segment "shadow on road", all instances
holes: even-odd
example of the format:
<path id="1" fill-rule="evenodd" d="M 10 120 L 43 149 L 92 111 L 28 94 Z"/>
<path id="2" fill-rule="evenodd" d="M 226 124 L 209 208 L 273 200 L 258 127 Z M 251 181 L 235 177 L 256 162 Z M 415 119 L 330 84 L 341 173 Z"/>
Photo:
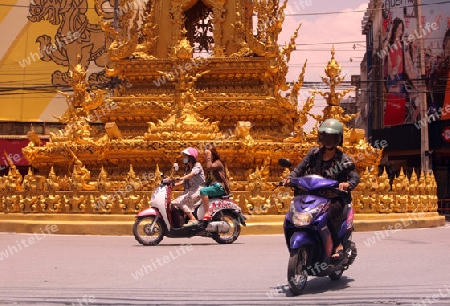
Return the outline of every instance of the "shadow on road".
<path id="1" fill-rule="evenodd" d="M 138 244 L 133 245 L 133 247 L 175 247 L 188 244 L 194 246 L 214 246 L 218 247 L 223 246 L 230 247 L 230 245 L 231 244 L 219 244 L 213 241 L 214 242 L 204 243 L 179 243 L 161 244 L 150 246 L 145 246 Z M 240 245 L 245 243 L 235 242 L 231 245 Z"/>
<path id="2" fill-rule="evenodd" d="M 304 290 L 303 291 L 302 295 L 314 294 L 318 294 L 327 292 L 332 291 L 343 290 L 350 287 L 349 283 L 354 281 L 354 279 L 346 277 L 347 276 L 342 276 L 340 280 L 336 281 L 332 281 L 327 277 L 317 277 L 309 279 Z M 278 286 L 273 288 L 279 291 L 277 292 L 280 294 L 284 293 L 288 297 L 294 297 L 294 296 L 289 289 L 289 284 Z"/>

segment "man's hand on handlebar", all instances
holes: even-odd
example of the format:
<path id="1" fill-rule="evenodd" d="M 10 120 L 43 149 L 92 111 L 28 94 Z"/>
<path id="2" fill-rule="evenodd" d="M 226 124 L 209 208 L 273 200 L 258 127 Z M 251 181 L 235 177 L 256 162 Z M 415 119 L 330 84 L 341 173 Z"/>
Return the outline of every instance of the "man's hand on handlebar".
<path id="1" fill-rule="evenodd" d="M 339 190 L 346 191 L 348 191 L 348 189 L 350 185 L 348 182 L 342 182 L 344 183 L 339 183 Z"/>
<path id="2" fill-rule="evenodd" d="M 274 188 L 273 190 L 275 190 L 280 187 L 283 186 L 283 187 L 287 187 L 290 182 L 290 181 L 289 177 L 288 179 L 284 179 L 277 184 Z"/>
<path id="3" fill-rule="evenodd" d="M 284 186 L 289 185 L 290 181 L 290 178 L 285 178 L 287 179 L 283 179 L 280 184 L 282 186 Z"/>

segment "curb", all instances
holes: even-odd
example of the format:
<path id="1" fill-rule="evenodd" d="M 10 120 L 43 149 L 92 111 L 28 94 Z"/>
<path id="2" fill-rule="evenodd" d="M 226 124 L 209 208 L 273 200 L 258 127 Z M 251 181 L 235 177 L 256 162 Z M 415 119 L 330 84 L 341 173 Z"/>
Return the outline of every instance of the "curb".
<path id="1" fill-rule="evenodd" d="M 13 214 L 4 214 L 0 215 L 0 232 L 19 233 L 39 233 L 44 231 L 46 225 L 57 225 L 58 231 L 54 234 L 93 235 L 132 235 L 132 227 L 135 219 L 135 215 L 112 215 L 66 214 L 27 214 L 15 213 Z M 355 214 L 354 227 L 356 232 L 371 231 L 393 230 L 411 228 L 426 228 L 444 226 L 446 221 L 445 216 L 438 215 L 438 212 L 429 212 L 425 213 L 420 213 L 420 219 L 417 213 L 375 214 Z M 241 226 L 241 235 L 264 235 L 283 234 L 283 227 L 284 215 L 269 215 L 263 216 L 259 215 L 257 216 L 251 216 L 247 222 L 247 226 Z"/>

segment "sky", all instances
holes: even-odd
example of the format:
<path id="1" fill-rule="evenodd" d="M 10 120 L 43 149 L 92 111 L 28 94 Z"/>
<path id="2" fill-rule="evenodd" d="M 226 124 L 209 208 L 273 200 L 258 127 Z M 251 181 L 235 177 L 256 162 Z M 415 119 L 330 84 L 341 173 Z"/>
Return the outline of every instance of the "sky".
<path id="1" fill-rule="evenodd" d="M 335 58 L 342 67 L 342 71 L 347 73 L 346 81 L 350 81 L 350 75 L 360 75 L 360 63 L 365 53 L 365 37 L 362 33 L 361 24 L 364 14 L 367 9 L 369 1 L 357 0 L 334 1 L 326 0 L 289 0 L 282 32 L 279 37 L 279 43 L 283 44 L 289 40 L 298 25 L 302 24 L 299 34 L 296 40 L 297 48 L 291 55 L 291 59 L 289 63 L 289 70 L 286 81 L 296 81 L 301 71 L 303 64 L 307 60 L 305 82 L 321 82 L 321 77 L 325 77 L 324 69 L 331 57 L 331 51 L 333 44 L 336 52 Z M 312 113 L 321 113 L 326 103 L 317 95 Z M 307 132 L 313 127 L 315 120 L 311 119 L 304 127 Z M 299 106 L 303 105 L 304 99 L 299 98 Z M 354 91 L 346 96 L 355 96 Z M 305 83 L 303 91 L 308 91 Z M 334 12 L 329 14 L 323 13 Z"/>
<path id="2" fill-rule="evenodd" d="M 365 52 L 365 37 L 361 32 L 361 21 L 368 5 L 368 1 L 356 0 L 337 1 L 321 0 L 289 0 L 282 32 L 279 38 L 279 42 L 283 43 L 288 41 L 298 24 L 302 24 L 297 41 L 297 50 L 293 52 L 290 64 L 291 68 L 288 75 L 288 80 L 296 79 L 305 60 L 308 59 L 306 78 L 307 81 L 320 81 L 320 76 L 324 75 L 323 70 L 330 58 L 330 51 L 334 43 L 337 61 L 343 66 L 343 70 L 348 70 L 353 74 L 360 74 L 359 65 Z M 338 12 L 331 14 L 323 14 L 326 12 Z M 323 13 L 320 16 L 313 13 Z M 353 50 L 353 45 L 357 46 Z M 353 59 L 352 63 L 349 58 Z"/>

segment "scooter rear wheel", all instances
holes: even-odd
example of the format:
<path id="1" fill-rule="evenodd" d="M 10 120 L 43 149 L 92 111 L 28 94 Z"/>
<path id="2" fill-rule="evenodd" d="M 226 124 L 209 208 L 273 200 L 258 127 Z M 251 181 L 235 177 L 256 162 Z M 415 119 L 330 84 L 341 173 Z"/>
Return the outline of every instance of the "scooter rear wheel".
<path id="1" fill-rule="evenodd" d="M 212 237 L 217 243 L 222 244 L 230 244 L 232 243 L 239 237 L 240 233 L 240 223 L 236 217 L 235 215 L 230 212 L 226 211 L 224 211 L 214 216 L 213 221 L 224 221 L 228 223 L 230 227 L 230 231 L 226 233 L 212 233 Z"/>
<path id="2" fill-rule="evenodd" d="M 295 295 L 301 294 L 306 285 L 307 281 L 308 274 L 306 270 L 305 270 L 303 266 L 303 262 L 307 259 L 302 257 L 306 256 L 305 249 L 301 248 L 297 250 L 290 250 L 290 256 L 288 264 L 288 269 L 287 274 L 289 287 L 291 292 Z"/>
<path id="3" fill-rule="evenodd" d="M 156 216 L 147 216 L 140 218 L 136 219 L 133 228 L 133 233 L 137 241 L 141 244 L 145 246 L 156 245 L 160 243 L 163 239 L 165 234 L 165 227 L 162 218 L 156 218 Z"/>

